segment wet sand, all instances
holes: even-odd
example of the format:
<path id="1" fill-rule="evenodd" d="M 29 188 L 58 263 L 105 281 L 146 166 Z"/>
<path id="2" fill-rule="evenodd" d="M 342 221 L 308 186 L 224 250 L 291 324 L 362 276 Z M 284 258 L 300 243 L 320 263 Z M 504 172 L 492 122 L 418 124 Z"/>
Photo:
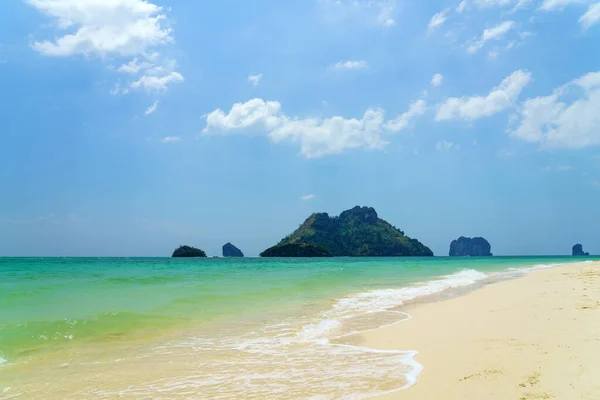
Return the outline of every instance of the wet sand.
<path id="1" fill-rule="evenodd" d="M 424 368 L 417 380 L 417 384 L 408 390 L 381 397 L 381 399 L 503 399 L 600 399 L 600 261 L 534 271 L 523 278 L 496 283 L 458 297 L 410 306 L 411 320 L 392 326 L 366 332 L 350 340 L 355 344 L 383 350 L 417 350 L 420 354 L 415 358 Z"/>

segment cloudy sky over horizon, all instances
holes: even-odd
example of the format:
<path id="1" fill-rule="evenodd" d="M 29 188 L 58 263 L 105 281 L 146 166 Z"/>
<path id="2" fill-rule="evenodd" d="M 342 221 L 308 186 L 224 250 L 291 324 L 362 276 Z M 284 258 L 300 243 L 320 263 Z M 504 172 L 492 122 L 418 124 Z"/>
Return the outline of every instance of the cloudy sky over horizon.
<path id="1" fill-rule="evenodd" d="M 177 244 L 192 244 L 218 255 L 222 243 L 231 242 L 252 256 L 294 230 L 312 211 L 336 213 L 358 204 L 374 206 L 382 217 L 431 247 L 437 255 L 446 255 L 450 240 L 462 235 L 483 235 L 491 241 L 495 254 L 566 254 L 577 241 L 592 253 L 600 253 L 599 209 L 600 189 L 600 0 L 473 0 L 455 1 L 349 0 L 258 1 L 248 4 L 231 0 L 209 3 L 178 0 L 19 0 L 0 4 L 1 135 L 0 158 L 0 255 L 168 255 Z"/>

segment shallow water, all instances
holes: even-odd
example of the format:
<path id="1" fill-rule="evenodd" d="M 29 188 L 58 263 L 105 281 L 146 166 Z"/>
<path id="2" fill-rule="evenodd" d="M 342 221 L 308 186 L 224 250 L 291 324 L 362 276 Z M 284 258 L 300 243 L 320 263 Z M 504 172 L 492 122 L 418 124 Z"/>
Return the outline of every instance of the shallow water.
<path id="1" fill-rule="evenodd" d="M 0 259 L 0 400 L 22 395 L 26 398 L 66 399 L 143 398 L 203 398 L 359 399 L 402 389 L 413 384 L 421 368 L 413 359 L 416 349 L 386 352 L 337 344 L 335 339 L 357 332 L 400 322 L 411 317 L 401 307 L 405 302 L 459 287 L 465 288 L 487 280 L 517 276 L 535 268 L 576 261 L 572 258 L 533 258 L 496 257 L 484 259 L 463 258 L 342 258 L 311 260 L 235 259 Z"/>

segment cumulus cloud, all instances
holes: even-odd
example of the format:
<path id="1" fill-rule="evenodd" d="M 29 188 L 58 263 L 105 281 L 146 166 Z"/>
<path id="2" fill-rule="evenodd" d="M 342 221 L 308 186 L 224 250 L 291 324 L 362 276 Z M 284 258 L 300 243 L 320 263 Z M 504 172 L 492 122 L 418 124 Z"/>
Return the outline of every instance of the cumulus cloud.
<path id="1" fill-rule="evenodd" d="M 427 103 L 421 99 L 411 104 L 408 111 L 398 116 L 396 119 L 388 121 L 385 125 L 386 129 L 393 132 L 399 132 L 403 130 L 407 127 L 411 120 L 418 116 L 423 115 L 427 110 Z"/>
<path id="2" fill-rule="evenodd" d="M 279 102 L 259 99 L 252 99 L 245 103 L 235 103 L 227 113 L 220 109 L 214 110 L 206 116 L 206 125 L 202 134 L 227 134 L 236 133 L 245 134 L 260 133 L 265 135 L 272 141 L 276 143 L 287 141 L 298 143 L 301 149 L 300 153 L 309 158 L 314 158 L 343 152 L 344 150 L 361 148 L 370 149 L 382 149 L 389 143 L 380 136 L 385 131 L 397 132 L 405 127 L 409 119 L 423 113 L 424 101 L 418 101 L 412 104 L 408 112 L 395 119 L 386 123 L 384 119 L 384 111 L 380 109 L 368 109 L 361 118 L 347 118 L 340 116 L 336 116 L 328 118 L 310 117 L 303 118 L 297 117 L 290 117 L 283 113 Z"/>
<path id="3" fill-rule="evenodd" d="M 505 35 L 517 25 L 512 21 L 505 21 L 491 28 L 485 29 L 482 34 L 481 37 L 468 47 L 467 50 L 470 53 L 475 53 L 483 47 L 488 41 L 501 39 Z"/>
<path id="4" fill-rule="evenodd" d="M 456 119 L 474 120 L 492 115 L 514 106 L 515 102 L 525 86 L 529 84 L 531 80 L 531 74 L 525 71 L 517 70 L 503 80 L 500 85 L 494 88 L 485 96 L 477 96 L 454 98 L 449 98 L 443 103 L 438 108 L 435 120 L 438 121 Z"/>
<path id="5" fill-rule="evenodd" d="M 437 29 L 443 25 L 446 22 L 448 14 L 450 10 L 451 9 L 446 9 L 434 15 L 433 15 L 429 22 L 428 27 L 429 31 L 431 32 Z"/>
<path id="6" fill-rule="evenodd" d="M 35 41 L 33 45 L 34 49 L 45 55 L 58 56 L 67 56 L 80 54 L 105 56 L 112 53 L 127 56 L 139 55 L 145 52 L 151 47 L 168 43 L 172 41 L 172 30 L 162 24 L 166 18 L 163 12 L 163 8 L 144 0 L 88 0 L 84 1 L 76 0 L 27 0 L 27 2 L 43 13 L 56 19 L 58 28 L 70 32 L 53 40 Z"/>
<path id="7" fill-rule="evenodd" d="M 443 82 L 443 75 L 438 73 L 432 77 L 431 84 L 433 87 L 437 87 L 441 85 Z"/>
<path id="8" fill-rule="evenodd" d="M 178 72 L 172 72 L 167 75 L 161 76 L 149 75 L 145 75 L 141 76 L 138 80 L 131 83 L 131 87 L 135 89 L 144 89 L 148 92 L 165 92 L 168 88 L 169 84 L 174 83 L 180 83 L 184 81 L 183 76 Z"/>
<path id="9" fill-rule="evenodd" d="M 367 61 L 362 60 L 358 61 L 349 60 L 347 61 L 341 61 L 333 65 L 331 68 L 335 70 L 356 70 L 365 69 L 369 67 L 369 65 Z"/>
<path id="10" fill-rule="evenodd" d="M 591 72 L 554 90 L 552 94 L 526 100 L 522 105 L 518 113 L 518 126 L 511 132 L 511 136 L 530 142 L 539 143 L 545 147 L 580 148 L 600 145 L 600 83 L 600 72 Z"/>
<path id="11" fill-rule="evenodd" d="M 150 115 L 154 113 L 158 108 L 159 101 L 157 99 L 151 106 L 146 109 L 145 114 L 146 115 Z"/>
<path id="12" fill-rule="evenodd" d="M 254 87 L 258 86 L 263 76 L 263 74 L 259 74 L 255 75 L 250 75 L 248 76 L 248 80 Z"/>
<path id="13" fill-rule="evenodd" d="M 143 61 L 142 62 L 136 57 L 129 62 L 118 67 L 116 71 L 123 73 L 135 75 L 142 70 L 153 67 L 151 63 Z"/>
<path id="14" fill-rule="evenodd" d="M 281 104 L 276 101 L 267 101 L 258 98 L 242 103 L 235 103 L 227 114 L 220 109 L 214 110 L 206 116 L 206 127 L 202 133 L 210 133 L 219 132 L 224 134 L 231 132 L 242 131 L 248 128 L 256 128 L 262 130 L 272 130 L 280 124 L 283 117 L 281 110 Z"/>
<path id="15" fill-rule="evenodd" d="M 29 4 L 42 13 L 53 19 L 61 35 L 49 40 L 33 41 L 32 48 L 44 56 L 65 57 L 82 55 L 88 57 L 95 56 L 103 60 L 109 57 L 119 59 L 131 59 L 117 68 L 117 72 L 133 75 L 144 74 L 138 81 L 125 85 L 132 88 L 143 87 L 148 89 L 149 85 L 156 84 L 163 90 L 167 88 L 161 84 L 180 82 L 184 79 L 180 73 L 172 70 L 172 60 L 163 59 L 155 49 L 173 42 L 172 29 L 168 25 L 168 21 L 164 8 L 145 0 L 25 0 Z M 119 94 L 127 93 L 126 89 L 120 89 Z"/>

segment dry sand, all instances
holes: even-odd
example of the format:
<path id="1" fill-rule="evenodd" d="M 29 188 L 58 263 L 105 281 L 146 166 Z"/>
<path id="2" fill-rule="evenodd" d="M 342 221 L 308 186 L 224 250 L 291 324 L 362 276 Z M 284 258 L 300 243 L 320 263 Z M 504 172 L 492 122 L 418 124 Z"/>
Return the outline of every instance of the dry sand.
<path id="1" fill-rule="evenodd" d="M 513 399 L 518 400 L 541 399 L 600 399 L 600 261 L 535 271 L 522 278 L 493 284 L 459 297 L 415 306 L 409 311 L 414 319 L 399 324 L 365 333 L 356 338 L 356 343 L 378 349 L 416 349 L 420 353 L 415 359 L 425 367 L 415 386 L 405 391 L 382 397 L 382 399 L 425 399 L 429 400 L 448 399 Z"/>

